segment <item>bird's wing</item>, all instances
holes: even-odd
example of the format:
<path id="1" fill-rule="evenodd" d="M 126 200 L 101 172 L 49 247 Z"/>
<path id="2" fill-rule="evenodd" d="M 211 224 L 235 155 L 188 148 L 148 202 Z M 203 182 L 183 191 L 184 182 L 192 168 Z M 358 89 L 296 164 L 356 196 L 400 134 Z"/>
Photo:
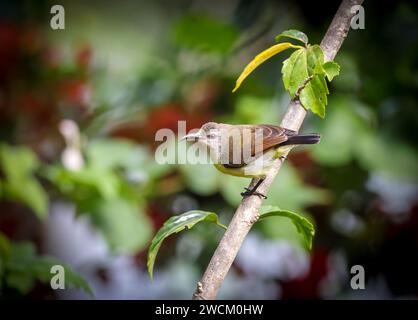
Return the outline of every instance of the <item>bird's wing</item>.
<path id="1" fill-rule="evenodd" d="M 231 133 L 228 145 L 228 152 L 229 156 L 227 162 L 223 165 L 228 168 L 238 168 L 244 166 L 259 156 L 267 150 L 284 142 L 287 141 L 288 137 L 296 134 L 297 132 L 277 126 L 271 125 L 238 125 L 240 126 L 233 126 L 238 129 L 241 135 L 240 138 L 241 143 L 236 144 L 236 139 L 234 140 Z"/>
<path id="2" fill-rule="evenodd" d="M 262 134 L 262 139 L 263 143 L 262 148 L 262 152 L 263 152 L 288 140 L 288 137 L 296 134 L 296 132 L 292 130 L 286 129 L 282 127 L 271 125 L 255 125 L 253 127 L 255 136 L 258 137 Z"/>

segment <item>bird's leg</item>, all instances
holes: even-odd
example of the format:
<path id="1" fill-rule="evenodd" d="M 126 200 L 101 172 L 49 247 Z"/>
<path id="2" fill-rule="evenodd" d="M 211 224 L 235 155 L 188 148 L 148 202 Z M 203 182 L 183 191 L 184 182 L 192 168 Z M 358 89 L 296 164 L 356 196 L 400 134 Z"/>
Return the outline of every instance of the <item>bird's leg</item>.
<path id="1" fill-rule="evenodd" d="M 244 196 L 256 195 L 261 197 L 265 199 L 267 199 L 267 197 L 259 192 L 256 191 L 257 189 L 261 184 L 264 180 L 265 179 L 259 179 L 259 180 L 256 184 L 252 189 L 248 188 L 243 188 L 246 190 L 240 194 L 242 195 L 240 196 L 246 197 Z M 286 160 L 286 156 L 283 155 L 278 158 L 280 159 L 282 163 Z"/>
<path id="2" fill-rule="evenodd" d="M 256 191 L 257 189 L 261 184 L 264 180 L 265 179 L 259 179 L 259 180 L 256 184 L 252 189 L 248 188 L 245 188 L 246 191 L 242 192 L 241 195 L 241 196 L 245 197 L 246 196 L 256 195 L 261 197 L 265 199 L 267 199 L 267 197 L 263 194 L 259 192 Z"/>

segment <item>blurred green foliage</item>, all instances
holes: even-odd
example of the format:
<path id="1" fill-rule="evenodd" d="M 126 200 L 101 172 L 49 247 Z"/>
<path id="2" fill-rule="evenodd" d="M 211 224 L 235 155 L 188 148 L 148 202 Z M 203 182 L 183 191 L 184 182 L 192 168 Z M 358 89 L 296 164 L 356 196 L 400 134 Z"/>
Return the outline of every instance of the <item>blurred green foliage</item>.
<path id="1" fill-rule="evenodd" d="M 312 154 L 316 160 L 325 165 L 332 166 L 341 166 L 346 165 L 355 159 L 366 170 L 380 173 L 413 181 L 417 181 L 417 174 L 412 174 L 417 167 L 418 159 L 418 151 L 407 144 L 397 141 L 392 137 L 383 135 L 376 125 L 376 120 L 373 113 L 363 104 L 351 96 L 335 95 L 330 99 L 333 107 L 330 111 L 326 121 L 322 123 L 318 123 L 318 130 L 323 131 L 324 138 L 318 146 L 314 149 Z"/>
<path id="2" fill-rule="evenodd" d="M 45 168 L 45 176 L 58 188 L 62 195 L 75 203 L 79 214 L 86 214 L 90 216 L 91 220 L 103 234 L 113 249 L 120 252 L 135 252 L 144 248 L 151 236 L 152 230 L 151 222 L 145 213 L 146 198 L 149 194 L 153 180 L 165 172 L 163 168 L 156 166 L 145 149 L 131 142 L 114 139 L 100 139 L 86 144 L 86 164 L 82 169 L 75 171 L 67 169 L 60 165 L 56 165 Z"/>
<path id="3" fill-rule="evenodd" d="M 39 162 L 35 154 L 29 149 L 25 147 L 14 147 L 4 144 L 0 144 L 0 168 L 4 174 L 4 181 L 2 181 L 0 186 L 1 190 L 0 195 L 1 199 L 9 199 L 22 202 L 32 209 L 41 220 L 47 216 L 48 204 L 47 194 L 34 176 L 35 170 L 39 169 Z"/>
<path id="4" fill-rule="evenodd" d="M 15 289 L 22 294 L 28 294 L 35 285 L 37 281 L 44 283 L 49 284 L 52 276 L 51 269 L 54 265 L 60 265 L 64 267 L 65 273 L 65 286 L 78 288 L 83 290 L 91 296 L 93 296 L 93 291 L 87 282 L 70 268 L 53 257 L 41 256 L 37 255 L 33 244 L 29 242 L 12 243 L 0 232 L 0 289 L 6 286 Z"/>
<path id="5" fill-rule="evenodd" d="M 182 47 L 205 52 L 210 52 L 222 54 L 226 54 L 231 50 L 239 35 L 238 30 L 233 25 L 227 24 L 208 16 L 194 14 L 190 14 L 182 17 L 174 24 L 174 40 Z"/>

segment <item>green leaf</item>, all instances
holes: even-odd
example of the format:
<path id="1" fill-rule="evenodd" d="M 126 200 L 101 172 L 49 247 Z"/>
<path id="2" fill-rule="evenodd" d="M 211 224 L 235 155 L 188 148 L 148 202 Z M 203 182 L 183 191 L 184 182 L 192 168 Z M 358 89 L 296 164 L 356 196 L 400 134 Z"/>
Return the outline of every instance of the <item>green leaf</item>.
<path id="1" fill-rule="evenodd" d="M 270 217 L 277 216 L 286 217 L 290 219 L 296 227 L 297 231 L 302 235 L 306 246 L 310 251 L 312 247 L 312 241 L 315 231 L 313 224 L 308 220 L 304 217 L 298 214 L 291 211 L 281 209 L 277 207 L 273 206 L 262 206 L 260 210 L 260 216 L 259 220 L 261 220 Z"/>
<path id="2" fill-rule="evenodd" d="M 148 253 L 148 257 L 147 266 L 149 275 L 152 280 L 153 276 L 153 268 L 156 257 L 159 249 L 164 239 L 173 234 L 186 230 L 191 229 L 193 226 L 202 221 L 207 221 L 212 222 L 225 229 L 227 228 L 219 222 L 218 217 L 216 213 L 198 210 L 193 210 L 184 213 L 180 215 L 171 217 L 167 220 L 156 234 L 152 240 Z"/>
<path id="3" fill-rule="evenodd" d="M 308 42 L 308 38 L 306 34 L 298 30 L 292 29 L 288 30 L 287 30 L 276 36 L 276 41 L 280 41 L 283 38 L 289 38 L 297 40 L 302 42 L 306 45 Z"/>
<path id="4" fill-rule="evenodd" d="M 326 75 L 328 80 L 331 81 L 332 81 L 334 77 L 338 75 L 340 71 L 340 67 L 339 64 L 333 61 L 327 61 L 329 62 L 325 62 L 322 66 Z"/>
<path id="5" fill-rule="evenodd" d="M 318 45 L 308 46 L 308 49 L 303 48 L 296 51 L 286 60 L 284 61 L 282 69 L 284 87 L 289 93 L 292 99 L 296 98 L 297 91 L 299 94 L 299 100 L 304 107 L 323 118 L 325 115 L 325 107 L 327 104 L 328 87 L 325 78 L 326 72 L 323 67 L 324 63 L 324 57 L 322 49 Z M 330 76 L 334 73 L 328 65 L 327 66 L 330 70 Z"/>
<path id="6" fill-rule="evenodd" d="M 323 52 L 319 45 L 312 45 L 307 50 L 307 61 L 308 75 L 312 77 L 300 94 L 300 102 L 306 109 L 310 109 L 314 113 L 323 118 L 325 117 L 325 108 L 327 104 L 327 96 L 329 93 L 328 87 L 325 78 L 326 71 L 324 68 L 324 57 Z"/>
<path id="7" fill-rule="evenodd" d="M 281 43 L 274 45 L 258 54 L 244 69 L 238 78 L 235 86 L 232 92 L 237 91 L 240 86 L 249 74 L 253 71 L 260 65 L 267 60 L 273 56 L 289 48 L 301 48 L 301 46 L 294 45 L 288 42 L 284 42 L 286 43 Z"/>
<path id="8" fill-rule="evenodd" d="M 307 60 L 306 49 L 302 48 L 292 53 L 290 57 L 283 62 L 282 72 L 283 78 L 282 76 L 284 87 L 289 93 L 293 100 L 298 89 L 309 76 L 307 69 Z"/>
<path id="9" fill-rule="evenodd" d="M 312 45 L 306 50 L 307 52 L 307 61 L 308 75 L 310 76 L 316 74 L 322 74 L 324 73 L 322 69 L 323 68 L 317 68 L 323 66 L 324 62 L 324 55 L 322 50 L 320 46 L 318 45 Z"/>
<path id="10" fill-rule="evenodd" d="M 301 103 L 305 108 L 310 110 L 322 118 L 326 117 L 325 116 L 325 107 L 327 104 L 327 94 L 329 93 L 325 78 L 323 75 L 314 75 L 312 79 L 309 81 L 301 92 L 299 98 Z"/>

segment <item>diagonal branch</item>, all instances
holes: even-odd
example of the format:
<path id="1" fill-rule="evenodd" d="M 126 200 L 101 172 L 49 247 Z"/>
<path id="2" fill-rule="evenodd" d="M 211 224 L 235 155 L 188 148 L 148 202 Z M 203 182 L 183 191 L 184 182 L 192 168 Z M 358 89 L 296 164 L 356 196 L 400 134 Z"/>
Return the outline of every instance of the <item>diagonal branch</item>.
<path id="1" fill-rule="evenodd" d="M 262 199 L 256 195 L 244 198 L 235 213 L 208 266 L 200 282 L 198 282 L 197 289 L 193 296 L 193 300 L 211 299 L 215 299 L 218 291 L 224 280 L 247 234 L 254 223 L 258 220 Z M 326 33 L 321 43 L 324 53 L 326 61 L 333 60 L 341 46 L 349 31 L 351 19 L 355 15 L 351 11 L 352 6 L 362 4 L 363 0 L 343 0 Z M 281 123 L 282 127 L 298 131 L 306 115 L 306 111 L 297 99 L 291 102 Z M 263 194 L 267 194 L 269 188 L 279 171 L 282 164 L 281 160 L 277 158 L 276 162 L 263 183 L 259 186 L 258 191 Z M 256 179 L 252 180 L 251 185 L 255 185 Z"/>

